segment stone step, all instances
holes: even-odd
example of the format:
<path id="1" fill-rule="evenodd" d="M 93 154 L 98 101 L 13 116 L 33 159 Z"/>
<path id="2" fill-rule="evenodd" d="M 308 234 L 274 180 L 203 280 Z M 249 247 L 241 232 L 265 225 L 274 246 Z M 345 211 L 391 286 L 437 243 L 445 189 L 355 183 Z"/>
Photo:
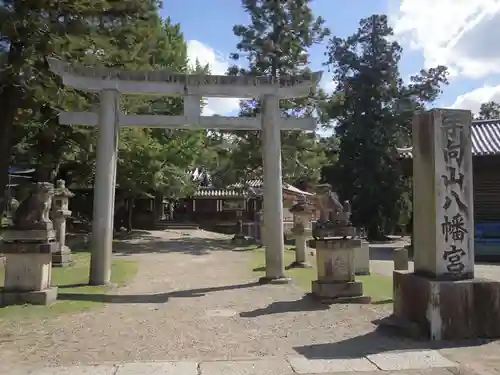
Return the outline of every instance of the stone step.
<path id="1" fill-rule="evenodd" d="M 157 222 L 155 225 L 155 229 L 160 230 L 175 229 L 179 230 L 184 229 L 188 229 L 194 230 L 199 229 L 199 225 L 196 223 L 191 223 L 171 222 Z"/>

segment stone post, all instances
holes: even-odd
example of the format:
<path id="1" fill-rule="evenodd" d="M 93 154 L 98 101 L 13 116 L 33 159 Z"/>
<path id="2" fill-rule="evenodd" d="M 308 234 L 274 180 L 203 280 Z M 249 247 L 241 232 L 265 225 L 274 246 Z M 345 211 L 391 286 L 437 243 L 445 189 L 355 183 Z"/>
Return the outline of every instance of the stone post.
<path id="1" fill-rule="evenodd" d="M 278 125 L 280 117 L 279 100 L 278 96 L 267 95 L 262 98 L 262 132 L 263 154 L 264 184 L 264 220 L 267 228 L 265 238 L 265 245 L 266 275 L 260 279 L 260 283 L 286 283 L 291 280 L 285 276 L 284 261 L 284 245 L 283 212 L 282 177 L 281 160 L 281 132 Z"/>
<path id="2" fill-rule="evenodd" d="M 370 259 L 369 242 L 364 239 L 361 239 L 361 246 L 355 249 L 355 275 L 370 275 Z"/>
<path id="3" fill-rule="evenodd" d="M 387 320 L 387 324 L 410 327 L 417 327 L 421 334 L 434 340 L 450 340 L 481 337 L 500 337 L 500 282 L 474 278 L 474 228 L 472 167 L 471 112 L 463 110 L 435 109 L 417 116 L 413 123 L 413 140 L 414 258 L 415 272 L 394 271 L 394 315 Z"/>
<path id="4" fill-rule="evenodd" d="M 354 253 L 356 248 L 361 246 L 361 239 L 334 238 L 316 239 L 316 252 L 318 279 L 312 282 L 312 294 L 324 302 L 329 303 L 344 303 L 348 302 L 369 303 L 371 299 L 367 296 L 363 296 L 363 286 L 361 281 L 355 281 L 355 264 Z"/>
<path id="5" fill-rule="evenodd" d="M 409 257 L 408 256 L 408 251 L 405 247 L 401 248 L 394 249 L 393 255 L 394 265 L 394 270 L 408 270 Z"/>
<path id="6" fill-rule="evenodd" d="M 105 285 L 110 282 L 111 274 L 112 245 L 113 235 L 114 200 L 115 192 L 119 116 L 119 92 L 112 90 L 105 90 L 100 93 L 99 123 L 98 132 L 96 170 L 94 189 L 94 206 L 92 228 L 91 261 L 89 283 L 93 285 Z"/>
<path id="7" fill-rule="evenodd" d="M 65 187 L 65 180 L 58 180 L 56 186 L 52 207 L 53 215 L 53 221 L 55 225 L 57 246 L 56 250 L 52 255 L 52 267 L 63 267 L 71 264 L 71 249 L 66 244 L 66 218 L 70 216 L 71 212 L 69 209 L 69 199 L 75 195 Z"/>

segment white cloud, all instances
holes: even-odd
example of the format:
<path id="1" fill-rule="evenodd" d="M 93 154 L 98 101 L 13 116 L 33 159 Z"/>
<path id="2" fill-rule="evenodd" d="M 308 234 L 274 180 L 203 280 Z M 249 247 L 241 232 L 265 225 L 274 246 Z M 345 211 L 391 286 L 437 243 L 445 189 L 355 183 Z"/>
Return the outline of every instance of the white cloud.
<path id="1" fill-rule="evenodd" d="M 399 0 L 399 6 L 394 7 L 395 3 L 391 3 L 391 19 L 395 33 L 399 40 L 411 48 L 422 51 L 425 59 L 425 67 L 427 68 L 440 64 L 447 65 L 453 75 L 462 75 L 470 77 L 483 77 L 493 73 L 500 73 L 500 49 L 497 44 L 500 39 L 500 0 Z"/>
<path id="2" fill-rule="evenodd" d="M 481 104 L 491 101 L 500 102 L 500 85 L 494 86 L 490 86 L 488 85 L 481 88 L 476 89 L 464 94 L 457 97 L 456 101 L 452 104 L 452 108 L 464 109 L 468 109 L 477 114 L 479 111 Z"/>
<path id="3" fill-rule="evenodd" d="M 222 75 L 226 74 L 229 64 L 227 60 L 208 46 L 197 40 L 191 40 L 187 42 L 187 53 L 190 66 L 195 66 L 197 60 L 202 65 L 208 65 L 210 69 L 211 74 L 218 75 Z M 239 109 L 239 98 L 207 98 L 207 104 L 203 110 L 202 115 L 207 116 L 211 116 L 215 114 L 222 115 L 226 115 L 233 113 Z"/>
<path id="4" fill-rule="evenodd" d="M 336 86 L 336 82 L 333 81 L 333 77 L 331 73 L 329 72 L 323 72 L 323 73 L 320 83 L 319 81 L 319 85 L 325 92 L 330 93 L 331 93 L 335 90 Z"/>

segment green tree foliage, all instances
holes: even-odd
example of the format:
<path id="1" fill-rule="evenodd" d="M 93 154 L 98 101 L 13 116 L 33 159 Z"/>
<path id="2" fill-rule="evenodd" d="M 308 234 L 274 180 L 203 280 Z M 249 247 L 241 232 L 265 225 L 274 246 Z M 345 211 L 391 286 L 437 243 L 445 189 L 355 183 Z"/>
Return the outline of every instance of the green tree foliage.
<path id="1" fill-rule="evenodd" d="M 375 15 L 361 20 L 359 29 L 356 33 L 346 38 L 333 37 L 330 41 L 328 49 L 328 64 L 332 67 L 338 92 L 336 98 L 327 109 L 330 118 L 334 118 L 337 123 L 335 130 L 340 142 L 340 151 L 334 181 L 328 180 L 339 193 L 342 199 L 352 200 L 353 215 L 352 219 L 355 224 L 366 228 L 370 238 L 381 238 L 384 232 L 393 230 L 399 223 L 401 216 L 407 216 L 409 187 L 400 172 L 398 161 L 395 157 L 395 147 L 407 145 L 410 140 L 410 122 L 416 111 L 421 110 L 425 104 L 434 101 L 440 93 L 440 85 L 446 83 L 447 69 L 441 66 L 427 71 L 423 70 L 412 78 L 409 84 L 405 85 L 400 77 L 398 66 L 402 50 L 398 43 L 394 41 L 392 29 L 388 25 L 386 15 Z"/>
<path id="2" fill-rule="evenodd" d="M 165 129 L 132 128 L 120 130 L 119 159 L 117 173 L 117 182 L 121 188 L 129 191 L 132 195 L 140 193 L 157 193 L 174 197 L 189 193 L 195 188 L 194 183 L 189 171 L 196 166 L 206 152 L 207 137 L 204 131 Z M 188 68 L 187 51 L 183 35 L 179 24 L 173 24 L 169 18 L 159 23 L 156 30 L 156 46 L 154 52 L 150 57 L 150 68 L 167 70 L 179 72 L 185 72 L 193 70 L 200 73 L 208 71 L 206 67 L 197 66 L 193 69 Z M 181 96 L 158 96 L 147 98 L 143 96 L 133 100 L 134 106 L 126 105 L 125 110 L 142 114 L 171 115 L 181 115 L 183 111 L 183 101 Z"/>
<path id="3" fill-rule="evenodd" d="M 487 120 L 500 119 L 500 104 L 496 102 L 492 101 L 491 101 L 481 104 L 479 113 L 476 117 L 477 120 Z"/>
<path id="4" fill-rule="evenodd" d="M 96 94 L 75 91 L 63 86 L 58 78 L 49 71 L 45 58 L 51 56 L 90 66 L 100 65 L 128 69 L 166 69 L 171 71 L 186 72 L 188 68 L 186 44 L 179 25 L 172 23 L 170 19 L 161 20 L 158 14 L 159 2 L 155 0 L 126 0 L 58 1 L 41 0 L 37 1 L 0 1 L 0 67 L 0 119 L 0 136 L 4 155 L 0 155 L 0 190 L 5 187 L 8 164 L 36 165 L 38 179 L 49 180 L 59 177 L 82 187 L 94 183 L 96 132 L 93 128 L 77 126 L 59 126 L 56 113 L 61 110 L 72 111 L 95 109 L 100 100 Z M 135 128 L 120 130 L 119 158 L 116 180 L 122 189 L 134 194 L 144 192 L 174 195 L 184 194 L 194 189 L 189 170 L 207 155 L 208 138 L 204 131 L 171 130 Z M 180 115 L 184 104 L 181 97 L 122 96 L 121 108 L 124 113 L 146 113 L 166 115 Z M 206 73 L 206 68 L 198 65 L 193 70 Z"/>
<path id="5" fill-rule="evenodd" d="M 85 64 L 100 64 L 133 68 L 146 66 L 152 51 L 156 48 L 155 29 L 159 19 L 157 11 L 159 4 L 156 0 L 137 0 L 115 1 L 98 0 L 86 1 L 79 0 L 55 2 L 51 0 L 23 1 L 5 0 L 0 3 L 0 47 L 6 56 L 6 62 L 0 76 L 0 150 L 0 191 L 4 189 L 7 179 L 7 169 L 10 163 L 25 161 L 36 165 L 38 179 L 51 180 L 58 174 L 59 168 L 63 162 L 80 162 L 81 150 L 87 148 L 93 139 L 92 131 L 75 127 L 62 127 L 57 124 L 57 112 L 61 110 L 81 110 L 96 102 L 94 95 L 77 93 L 70 89 L 62 87 L 60 80 L 49 72 L 46 56 L 53 56 Z M 12 145 L 17 145 L 13 154 Z"/>
<path id="6" fill-rule="evenodd" d="M 238 53 L 233 53 L 232 58 L 237 61 L 247 59 L 248 68 L 242 69 L 236 66 L 231 67 L 229 73 L 235 75 L 266 75 L 274 77 L 296 75 L 308 72 L 309 56 L 308 51 L 311 46 L 322 41 L 329 32 L 324 26 L 324 21 L 321 17 L 315 18 L 309 5 L 310 0 L 285 0 L 281 1 L 259 0 L 242 0 L 242 6 L 252 19 L 250 25 L 234 25 L 233 32 L 240 40 L 237 45 Z M 320 165 L 324 159 L 315 134 L 296 131 L 282 132 L 282 158 L 284 179 L 292 183 L 305 178 L 315 180 L 319 178 Z M 235 177 L 241 179 L 262 176 L 262 161 L 260 132 L 234 132 L 234 143 L 236 144 L 231 155 L 231 168 L 239 172 Z M 300 117 L 315 114 L 318 100 L 325 97 L 324 91 L 318 90 L 306 98 L 281 101 L 282 115 Z M 256 116 L 260 111 L 260 103 L 256 100 L 248 100 L 241 103 L 240 116 Z"/>

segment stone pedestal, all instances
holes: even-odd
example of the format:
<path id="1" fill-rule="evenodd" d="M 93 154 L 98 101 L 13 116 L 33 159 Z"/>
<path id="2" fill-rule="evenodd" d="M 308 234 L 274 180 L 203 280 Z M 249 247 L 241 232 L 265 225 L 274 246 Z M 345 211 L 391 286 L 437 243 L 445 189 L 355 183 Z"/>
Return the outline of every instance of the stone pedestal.
<path id="1" fill-rule="evenodd" d="M 407 271 L 394 271 L 393 275 L 394 293 L 394 314 L 385 320 L 385 324 L 404 329 L 407 334 L 418 335 L 433 340 L 453 340 L 477 338 L 495 338 L 500 337 L 500 326 L 499 322 L 500 310 L 500 282 L 478 279 L 473 279 L 457 281 L 440 281 L 417 275 Z"/>
<path id="2" fill-rule="evenodd" d="M 58 247 L 55 241 L 55 232 L 50 230 L 46 231 L 39 231 L 8 231 L 5 233 L 4 242 L 1 247 L 1 251 L 6 257 L 4 286 L 0 294 L 0 306 L 19 304 L 26 304 L 47 305 L 57 300 L 57 287 L 51 287 L 52 252 Z M 30 240 L 25 240 L 26 236 Z"/>
<path id="3" fill-rule="evenodd" d="M 361 246 L 361 240 L 357 239 L 333 238 L 316 240 L 316 254 L 317 260 L 318 280 L 312 282 L 312 294 L 326 303 L 347 303 L 351 302 L 366 303 L 370 303 L 370 297 L 363 296 L 362 283 L 355 280 L 355 270 L 354 253 L 356 248 Z"/>
<path id="4" fill-rule="evenodd" d="M 356 248 L 354 253 L 355 271 L 355 275 L 370 275 L 370 261 L 369 242 L 365 240 L 361 240 L 361 246 Z"/>

